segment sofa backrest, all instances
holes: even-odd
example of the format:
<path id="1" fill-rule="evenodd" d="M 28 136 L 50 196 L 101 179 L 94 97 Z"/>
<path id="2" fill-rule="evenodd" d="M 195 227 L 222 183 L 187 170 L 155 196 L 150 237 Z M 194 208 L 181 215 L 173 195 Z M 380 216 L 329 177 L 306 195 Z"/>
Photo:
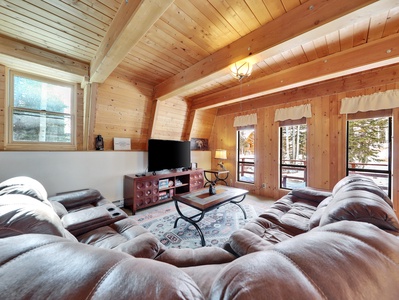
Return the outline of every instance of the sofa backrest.
<path id="1" fill-rule="evenodd" d="M 60 218 L 47 198 L 47 192 L 41 183 L 32 178 L 24 176 L 11 178 L 1 183 L 0 184 L 0 238 L 30 233 L 37 233 L 48 234 L 67 238 L 72 240 L 76 240 L 63 226 Z"/>
<path id="2" fill-rule="evenodd" d="M 222 270 L 216 277 L 211 290 L 212 299 L 233 299 L 237 300 L 256 299 L 390 299 L 398 299 L 399 291 L 399 238 L 372 225 L 363 222 L 343 221 L 320 227 L 277 244 L 272 247 L 238 258 Z"/>
<path id="3" fill-rule="evenodd" d="M 4 195 L 13 194 L 21 194 L 29 196 L 35 199 L 44 203 L 49 206 L 51 206 L 47 199 L 48 195 L 46 190 L 40 182 L 32 178 L 25 176 L 17 176 L 4 181 L 0 183 L 0 196 Z"/>
<path id="4" fill-rule="evenodd" d="M 137 299 L 162 299 L 166 300 L 185 299 L 199 300 L 204 298 L 197 284 L 183 271 L 171 265 L 148 259 L 135 258 L 122 252 L 94 247 L 80 243 L 75 243 L 62 238 L 48 235 L 29 234 L 24 236 L 17 236 L 0 239 L 0 299 L 116 299 L 120 300 Z"/>
<path id="5" fill-rule="evenodd" d="M 370 179 L 359 175 L 352 175 L 344 178 L 334 187 L 333 192 L 332 199 L 325 208 L 321 216 L 319 226 L 323 226 L 332 223 L 344 220 L 365 222 L 370 223 L 384 230 L 389 231 L 396 235 L 399 235 L 399 221 L 392 207 L 392 203 L 388 196 Z"/>
<path id="6" fill-rule="evenodd" d="M 0 196 L 0 238 L 30 233 L 38 233 L 49 234 L 63 237 L 67 235 L 63 227 L 60 219 L 51 207 L 26 195 L 10 194 Z"/>

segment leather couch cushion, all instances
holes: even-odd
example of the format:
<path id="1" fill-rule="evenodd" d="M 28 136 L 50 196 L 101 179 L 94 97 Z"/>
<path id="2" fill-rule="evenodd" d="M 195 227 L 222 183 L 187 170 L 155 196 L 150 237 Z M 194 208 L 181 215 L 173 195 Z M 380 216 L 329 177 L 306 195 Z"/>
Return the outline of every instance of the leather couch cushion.
<path id="1" fill-rule="evenodd" d="M 0 195 L 13 194 L 20 194 L 29 196 L 44 203 L 49 206 L 51 206 L 47 198 L 47 192 L 43 186 L 40 182 L 32 178 L 24 176 L 17 176 L 19 177 L 14 177 L 0 183 Z"/>
<path id="2" fill-rule="evenodd" d="M 173 248 L 166 249 L 158 255 L 155 259 L 159 261 L 165 262 L 179 267 L 188 267 L 202 265 L 205 261 L 207 265 L 208 264 L 221 264 L 233 261 L 236 257 L 232 254 L 221 248 L 217 247 L 201 247 L 196 249 L 184 248 L 181 249 Z"/>
<path id="3" fill-rule="evenodd" d="M 334 197 L 330 196 L 325 199 L 318 205 L 316 210 L 311 217 L 309 221 L 309 230 L 310 230 L 320 225 L 320 221 L 328 205 Z"/>
<path id="4" fill-rule="evenodd" d="M 344 177 L 333 187 L 332 194 L 335 195 L 341 191 L 356 190 L 367 190 L 375 194 L 380 197 L 392 207 L 393 207 L 392 201 L 390 199 L 384 191 L 376 185 L 376 184 L 371 178 L 356 174 L 355 174 Z"/>
<path id="5" fill-rule="evenodd" d="M 269 209 L 258 217 L 267 219 L 285 229 L 286 232 L 292 235 L 296 235 L 305 232 L 309 230 L 309 222 L 311 217 L 316 210 L 318 205 L 327 197 L 331 196 L 330 192 L 321 191 L 310 188 L 305 188 L 301 189 L 292 190 L 292 191 L 275 202 Z"/>
<path id="6" fill-rule="evenodd" d="M 91 245 L 97 247 L 117 250 L 138 257 L 154 259 L 163 248 L 163 246 L 155 236 L 132 219 L 130 218 L 126 218 L 112 224 L 98 228 L 77 236 L 79 242 Z"/>
<path id="7" fill-rule="evenodd" d="M 228 241 L 224 246 L 224 249 L 236 254 L 238 256 L 242 256 L 254 252 L 264 250 L 282 241 L 292 238 L 292 235 L 283 228 L 271 222 L 264 218 L 257 217 L 246 224 L 243 228 L 232 233 Z"/>
<path id="8" fill-rule="evenodd" d="M 61 221 L 51 207 L 41 202 L 36 200 L 29 196 L 17 194 L 8 194 L 6 195 L 0 196 L 0 237 L 5 237 L 30 233 L 42 233 L 75 239 L 63 228 Z"/>
<path id="9" fill-rule="evenodd" d="M 184 272 L 173 266 L 152 260 L 131 257 L 125 253 L 93 247 L 54 236 L 35 234 L 0 239 L 0 299 L 104 299 L 162 299 L 166 300 L 185 299 L 204 299 L 203 295 L 193 280 Z"/>
<path id="10" fill-rule="evenodd" d="M 55 201 L 50 201 L 50 203 L 57 215 L 61 218 L 67 214 L 68 214 L 68 212 L 64 206 L 60 203 Z"/>
<path id="11" fill-rule="evenodd" d="M 293 190 L 275 202 L 269 209 L 250 221 L 241 229 L 233 233 L 223 248 L 239 256 L 266 249 L 275 244 L 291 238 L 297 235 L 308 231 L 310 227 L 310 220 L 320 203 L 325 199 L 331 196 L 330 192 L 323 191 L 310 188 L 299 189 Z"/>
<path id="12" fill-rule="evenodd" d="M 381 197 L 373 192 L 365 189 L 350 190 L 346 191 L 341 189 L 339 193 L 335 194 L 333 200 L 328 204 L 320 221 L 320 226 L 344 220 L 367 222 L 372 224 L 384 230 L 392 231 L 392 233 L 399 234 L 399 222 L 393 210 L 387 202 Z"/>
<path id="13" fill-rule="evenodd" d="M 61 203 L 69 212 L 75 209 L 89 208 L 87 207 L 97 206 L 96 203 L 104 199 L 100 192 L 95 189 L 82 189 L 84 190 L 72 191 L 58 194 L 54 196 L 49 197 L 49 200 Z"/>
<path id="14" fill-rule="evenodd" d="M 398 299 L 399 291 L 399 238 L 370 224 L 353 221 L 342 221 L 314 229 L 306 233 L 275 245 L 274 247 L 238 258 L 223 269 L 217 276 L 211 290 L 211 299 L 293 299 L 358 299 Z"/>
<path id="15" fill-rule="evenodd" d="M 104 206 L 92 207 L 87 209 L 71 212 L 64 216 L 63 215 L 62 222 L 64 227 L 75 236 L 88 232 L 92 230 L 100 227 L 109 225 L 117 221 L 128 217 L 126 213 L 114 205 L 113 204 L 103 205 Z"/>
<path id="16" fill-rule="evenodd" d="M 341 187 L 338 192 L 334 193 L 334 195 L 339 194 L 342 192 L 347 191 L 356 191 L 358 190 L 367 191 L 374 194 L 380 198 L 384 201 L 391 207 L 393 207 L 392 201 L 391 200 L 385 192 L 380 188 L 370 179 L 366 178 L 367 179 L 351 182 Z"/>

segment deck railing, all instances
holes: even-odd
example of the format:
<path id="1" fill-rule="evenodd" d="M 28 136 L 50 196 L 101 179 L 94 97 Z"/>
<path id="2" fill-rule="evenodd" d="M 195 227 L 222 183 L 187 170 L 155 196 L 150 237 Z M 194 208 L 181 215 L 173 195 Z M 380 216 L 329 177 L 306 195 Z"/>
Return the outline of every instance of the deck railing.
<path id="1" fill-rule="evenodd" d="M 388 193 L 390 188 L 389 179 L 390 174 L 388 168 L 386 164 L 370 163 L 348 163 L 349 169 L 348 167 L 349 174 L 359 174 L 373 179 L 379 187 Z M 290 185 L 288 181 L 293 181 L 297 183 L 303 182 L 306 186 L 307 176 L 306 160 L 283 160 L 283 163 L 281 167 L 282 172 L 281 179 L 281 186 L 285 188 Z M 241 181 L 254 182 L 254 170 L 255 166 L 254 162 L 254 158 L 241 158 L 238 163 L 238 172 L 239 178 L 245 178 Z M 387 168 L 387 170 L 383 170 L 383 166 Z"/>
<path id="2" fill-rule="evenodd" d="M 245 158 L 240 158 L 238 162 L 238 180 L 241 181 L 253 183 L 254 181 L 254 176 L 255 172 L 254 171 L 255 169 L 254 158 L 248 157 L 243 157 Z"/>

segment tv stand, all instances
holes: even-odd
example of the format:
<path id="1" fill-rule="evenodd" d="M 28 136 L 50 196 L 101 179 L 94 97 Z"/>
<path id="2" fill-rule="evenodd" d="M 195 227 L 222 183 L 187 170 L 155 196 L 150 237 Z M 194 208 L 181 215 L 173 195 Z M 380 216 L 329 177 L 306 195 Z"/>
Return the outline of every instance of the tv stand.
<path id="1" fill-rule="evenodd" d="M 204 186 L 204 172 L 201 168 L 194 170 L 157 174 L 150 175 L 138 177 L 134 174 L 124 175 L 124 207 L 131 209 L 133 214 L 138 210 L 162 203 L 164 203 L 172 200 L 173 195 L 192 192 L 201 188 Z"/>

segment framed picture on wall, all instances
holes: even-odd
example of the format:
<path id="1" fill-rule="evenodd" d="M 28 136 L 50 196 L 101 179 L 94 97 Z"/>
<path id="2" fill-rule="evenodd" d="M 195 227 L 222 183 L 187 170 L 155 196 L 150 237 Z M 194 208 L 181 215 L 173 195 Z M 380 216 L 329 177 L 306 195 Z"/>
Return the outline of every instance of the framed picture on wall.
<path id="1" fill-rule="evenodd" d="M 114 137 L 114 150 L 131 150 L 131 139 L 129 138 L 120 138 Z"/>
<path id="2" fill-rule="evenodd" d="M 190 149 L 193 150 L 208 151 L 209 149 L 208 143 L 208 139 L 198 138 L 192 138 L 190 141 Z"/>

